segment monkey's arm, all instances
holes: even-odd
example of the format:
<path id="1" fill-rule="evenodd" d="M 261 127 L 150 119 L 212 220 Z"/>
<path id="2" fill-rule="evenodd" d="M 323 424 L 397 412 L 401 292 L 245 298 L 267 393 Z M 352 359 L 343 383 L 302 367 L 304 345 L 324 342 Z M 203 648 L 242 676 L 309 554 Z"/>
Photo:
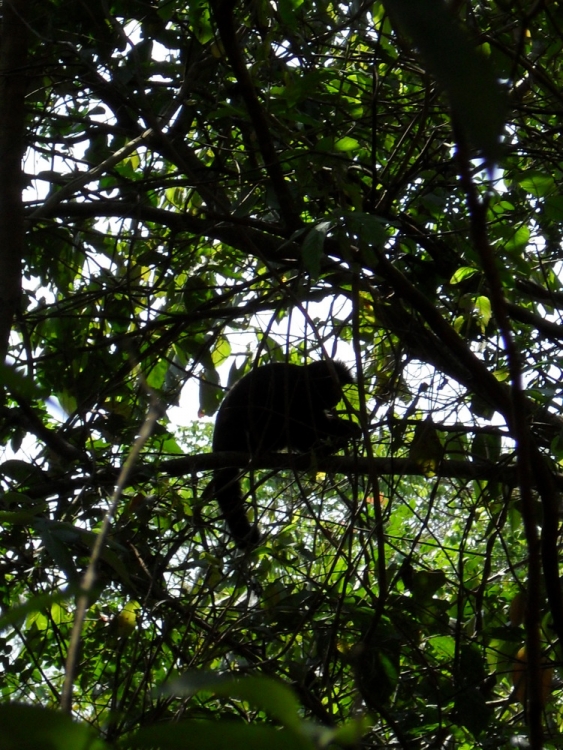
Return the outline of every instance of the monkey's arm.
<path id="1" fill-rule="evenodd" d="M 342 448 L 348 441 L 354 438 L 360 438 L 362 434 L 360 426 L 351 420 L 334 416 L 331 412 L 320 411 L 315 416 L 315 429 L 319 440 L 327 441 L 331 444 Z"/>

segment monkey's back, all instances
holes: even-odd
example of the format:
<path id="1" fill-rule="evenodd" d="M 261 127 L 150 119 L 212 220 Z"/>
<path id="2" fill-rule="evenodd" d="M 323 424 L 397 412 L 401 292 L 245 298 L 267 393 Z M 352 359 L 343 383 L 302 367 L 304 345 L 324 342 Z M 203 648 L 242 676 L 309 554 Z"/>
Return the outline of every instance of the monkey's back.
<path id="1" fill-rule="evenodd" d="M 317 413 L 323 409 L 313 383 L 309 383 L 308 367 L 283 363 L 270 363 L 255 369 L 242 378 L 227 394 L 218 413 L 213 443 L 213 450 L 247 450 L 253 452 L 278 450 L 285 447 L 292 447 L 299 450 L 308 450 L 321 435 L 316 434 Z"/>

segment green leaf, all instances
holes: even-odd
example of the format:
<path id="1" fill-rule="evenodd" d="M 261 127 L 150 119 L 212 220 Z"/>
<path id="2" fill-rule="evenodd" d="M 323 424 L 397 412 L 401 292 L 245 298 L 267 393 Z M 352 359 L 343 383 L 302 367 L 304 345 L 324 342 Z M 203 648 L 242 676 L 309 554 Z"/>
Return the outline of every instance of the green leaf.
<path id="1" fill-rule="evenodd" d="M 357 236 L 362 247 L 384 247 L 389 238 L 389 221 L 382 217 L 357 211 L 358 212 L 348 212 L 344 214 L 345 223 L 348 230 Z"/>
<path id="2" fill-rule="evenodd" d="M 264 676 L 256 676 L 234 677 L 230 675 L 218 675 L 206 672 L 189 672 L 165 686 L 165 691 L 170 694 L 180 695 L 191 694 L 201 690 L 208 690 L 222 697 L 244 700 L 276 719 L 286 726 L 296 728 L 300 725 L 299 705 L 291 689 L 280 681 Z"/>
<path id="3" fill-rule="evenodd" d="M 301 250 L 301 255 L 305 266 L 314 281 L 318 279 L 320 272 L 321 258 L 323 257 L 324 245 L 328 233 L 333 223 L 326 221 L 322 221 L 311 228 L 307 233 L 303 242 Z"/>
<path id="4" fill-rule="evenodd" d="M 504 245 L 505 250 L 510 251 L 518 251 L 527 246 L 529 242 L 531 234 L 528 226 L 519 226 L 516 230 L 512 230 L 509 237 L 506 241 Z"/>
<path id="5" fill-rule="evenodd" d="M 472 457 L 483 459 L 488 461 L 495 462 L 499 460 L 501 452 L 502 440 L 500 434 L 491 434 L 481 431 L 476 434 L 471 446 L 471 453 Z"/>
<path id="6" fill-rule="evenodd" d="M 439 570 L 419 570 L 415 572 L 413 580 L 413 595 L 417 600 L 422 601 L 427 600 L 433 596 L 440 588 L 446 584 L 446 577 L 443 571 Z"/>
<path id="7" fill-rule="evenodd" d="M 252 725 L 231 721 L 200 721 L 193 720 L 177 723 L 161 724 L 141 730 L 136 735 L 120 744 L 119 748 L 146 748 L 152 750 L 212 750 L 227 748 L 231 750 L 315 750 L 315 745 L 307 738 L 288 729 L 280 729 L 263 725 Z"/>
<path id="8" fill-rule="evenodd" d="M 471 267 L 465 266 L 457 269 L 450 279 L 450 284 L 458 284 L 464 280 L 473 276 L 478 273 L 478 269 Z"/>
<path id="9" fill-rule="evenodd" d="M 26 488 L 32 488 L 40 485 L 44 485 L 48 483 L 49 479 L 48 475 L 42 470 L 35 465 L 19 459 L 10 459 L 0 464 L 0 469 L 2 476 L 11 478 Z"/>
<path id="10" fill-rule="evenodd" d="M 444 454 L 444 450 L 436 429 L 431 419 L 428 418 L 416 425 L 412 441 L 409 448 L 409 458 L 417 464 L 418 464 L 426 476 L 430 477 L 435 475 Z"/>
<path id="11" fill-rule="evenodd" d="M 54 591 L 53 593 L 36 595 L 32 597 L 22 604 L 11 608 L 0 618 L 0 630 L 2 630 L 10 625 L 23 622 L 29 614 L 38 611 L 48 608 L 55 602 L 60 602 L 70 599 L 77 594 L 79 590 L 77 586 L 69 586 L 61 591 Z"/>
<path id="12" fill-rule="evenodd" d="M 461 724 L 467 728 L 473 735 L 477 737 L 488 727 L 494 710 L 488 705 L 485 697 L 478 687 L 468 687 L 458 693 L 455 697 L 455 709 Z"/>
<path id="13" fill-rule="evenodd" d="M 360 147 L 359 141 L 353 138 L 349 137 L 346 137 L 335 140 L 334 147 L 336 151 L 346 152 L 351 151 Z"/>
<path id="14" fill-rule="evenodd" d="M 218 367 L 231 356 L 231 346 L 229 340 L 224 336 L 219 336 L 211 352 L 212 361 L 214 366 Z"/>
<path id="15" fill-rule="evenodd" d="M 471 400 L 471 409 L 473 413 L 477 416 L 485 419 L 490 420 L 495 412 L 495 410 L 488 401 L 485 400 L 482 396 L 477 394 L 473 394 Z"/>
<path id="16" fill-rule="evenodd" d="M 17 368 L 9 364 L 0 364 L 0 384 L 4 385 L 11 393 L 16 394 L 22 397 L 27 401 L 46 397 L 48 393 L 45 389 L 41 387 L 31 378 L 24 374 Z"/>
<path id="17" fill-rule="evenodd" d="M 448 95 L 457 125 L 465 131 L 470 141 L 491 161 L 497 160 L 500 153 L 500 139 L 504 124 L 505 106 L 505 95 L 495 79 L 490 60 L 476 51 L 465 30 L 455 21 L 449 8 L 443 0 L 384 0 L 392 18 L 396 18 L 412 39 L 426 61 L 429 70 Z"/>
<path id="18" fill-rule="evenodd" d="M 199 394 L 200 404 L 200 414 L 208 416 L 212 416 L 217 410 L 221 401 L 222 392 L 220 388 L 220 378 L 218 373 L 213 367 L 206 367 L 200 380 Z"/>
<path id="19" fill-rule="evenodd" d="M 475 303 L 475 310 L 477 314 L 477 319 L 482 333 L 485 333 L 485 330 L 492 317 L 492 311 L 490 299 L 488 297 L 481 295 L 476 298 Z"/>
<path id="20" fill-rule="evenodd" d="M 162 358 L 153 365 L 147 375 L 147 383 L 150 388 L 157 390 L 162 389 L 168 373 L 170 366 L 168 359 Z"/>
<path id="21" fill-rule="evenodd" d="M 102 750 L 109 747 L 104 742 L 96 737 L 88 725 L 75 722 L 67 715 L 61 712 L 35 706 L 8 703 L 0 706 L 0 749 L 8 750 Z"/>
<path id="22" fill-rule="evenodd" d="M 519 185 L 525 190 L 536 197 L 543 197 L 556 192 L 557 187 L 552 175 L 538 171 L 530 170 L 523 175 L 518 181 Z"/>
<path id="23" fill-rule="evenodd" d="M 544 210 L 546 218 L 559 223 L 563 222 L 563 195 L 548 195 L 545 200 L 544 205 Z"/>

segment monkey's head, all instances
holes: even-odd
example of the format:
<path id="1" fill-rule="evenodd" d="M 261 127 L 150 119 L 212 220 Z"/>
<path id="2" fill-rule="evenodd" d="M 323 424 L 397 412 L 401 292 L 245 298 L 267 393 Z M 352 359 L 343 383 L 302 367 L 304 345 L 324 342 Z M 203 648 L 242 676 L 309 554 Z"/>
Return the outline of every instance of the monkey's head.
<path id="1" fill-rule="evenodd" d="M 325 409 L 331 409 L 336 406 L 343 396 L 343 387 L 354 383 L 355 381 L 350 369 L 342 362 L 335 360 L 329 362 L 322 360 L 313 362 L 307 365 L 307 372 L 310 386 L 313 391 L 315 396 Z"/>

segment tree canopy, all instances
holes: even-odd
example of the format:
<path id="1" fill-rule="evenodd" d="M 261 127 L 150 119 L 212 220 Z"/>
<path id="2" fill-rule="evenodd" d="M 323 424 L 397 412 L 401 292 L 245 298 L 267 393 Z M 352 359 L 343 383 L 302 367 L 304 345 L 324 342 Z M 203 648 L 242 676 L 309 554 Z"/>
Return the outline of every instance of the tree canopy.
<path id="1" fill-rule="evenodd" d="M 563 10 L 558 4 L 425 0 L 336 3 L 325 0 L 73 0 L 4 0 L 0 38 L 0 298 L 2 486 L 0 498 L 1 746 L 69 748 L 302 747 L 560 747 L 563 608 L 559 563 L 563 447 L 561 405 L 563 166 Z M 212 420 L 227 388 L 254 366 L 273 361 L 302 363 L 327 357 L 342 359 L 357 374 L 342 403 L 363 433 L 338 455 L 248 455 L 242 434 L 239 454 L 211 454 Z M 258 549 L 243 554 L 231 541 L 208 483 L 213 467 L 243 469 L 249 512 L 264 534 Z M 188 425 L 177 425 L 178 406 L 195 417 Z"/>

